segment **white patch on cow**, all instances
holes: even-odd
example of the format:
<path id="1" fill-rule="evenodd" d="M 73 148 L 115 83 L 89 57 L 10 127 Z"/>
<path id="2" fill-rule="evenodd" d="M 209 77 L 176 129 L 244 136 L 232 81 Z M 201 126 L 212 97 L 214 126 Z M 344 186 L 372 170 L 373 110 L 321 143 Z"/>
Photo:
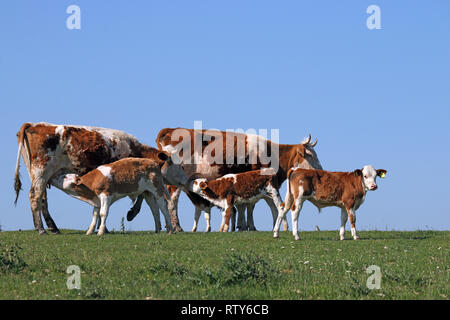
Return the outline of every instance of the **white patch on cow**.
<path id="1" fill-rule="evenodd" d="M 105 166 L 101 166 L 96 169 L 99 170 L 106 178 L 110 180 L 112 179 L 111 172 L 111 167 L 109 166 L 103 165 Z"/>
<path id="2" fill-rule="evenodd" d="M 273 168 L 271 167 L 267 168 L 262 168 L 260 171 L 262 176 L 263 175 L 274 175 L 278 172 Z"/>
<path id="3" fill-rule="evenodd" d="M 229 174 L 225 175 L 217 179 L 218 180 L 230 178 L 234 179 L 233 180 L 234 185 L 237 181 L 236 178 L 236 174 Z"/>
<path id="4" fill-rule="evenodd" d="M 178 152 L 177 148 L 173 147 L 175 146 L 169 145 L 165 145 L 167 146 L 162 146 L 163 151 L 165 151 L 169 153 L 169 154 L 176 153 Z"/>
<path id="5" fill-rule="evenodd" d="M 65 129 L 63 125 L 58 125 L 55 130 L 55 134 L 59 135 L 61 139 L 62 135 L 63 136 Z"/>

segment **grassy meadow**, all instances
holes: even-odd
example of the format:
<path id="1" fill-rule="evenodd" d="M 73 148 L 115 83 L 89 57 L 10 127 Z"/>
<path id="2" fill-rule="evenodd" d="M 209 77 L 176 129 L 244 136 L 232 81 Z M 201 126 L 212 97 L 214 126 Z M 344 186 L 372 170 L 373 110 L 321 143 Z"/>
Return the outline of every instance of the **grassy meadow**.
<path id="1" fill-rule="evenodd" d="M 95 235 L 87 236 L 81 231 L 63 229 L 60 235 L 39 236 L 33 231 L 0 232 L 0 299 L 351 299 L 450 299 L 449 269 L 450 263 L 450 231 L 422 231 L 408 232 L 386 231 L 359 231 L 360 241 L 347 240 L 338 242 L 338 231 L 300 232 L 301 241 L 295 242 L 291 233 L 281 232 L 279 239 L 272 239 L 272 232 L 198 233 L 183 232 L 171 235 L 148 232 L 116 232 L 99 237 Z M 81 290 L 68 290 L 66 283 L 69 275 L 65 272 L 70 265 L 80 266 L 81 274 Z M 382 274 L 380 289 L 369 290 L 366 284 L 369 275 L 365 269 L 372 265 L 379 266 Z"/>

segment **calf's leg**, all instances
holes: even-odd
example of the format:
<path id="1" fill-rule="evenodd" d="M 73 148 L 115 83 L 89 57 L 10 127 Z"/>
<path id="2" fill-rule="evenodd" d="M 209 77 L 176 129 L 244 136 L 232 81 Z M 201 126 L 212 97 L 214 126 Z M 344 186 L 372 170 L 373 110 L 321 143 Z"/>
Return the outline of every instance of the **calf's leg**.
<path id="1" fill-rule="evenodd" d="M 88 235 L 92 234 L 95 229 L 97 222 L 100 209 L 99 207 L 94 207 L 93 210 L 93 218 L 91 223 L 86 233 L 86 235 Z"/>
<path id="2" fill-rule="evenodd" d="M 346 210 L 345 209 L 341 209 L 341 225 L 339 235 L 340 233 L 340 240 L 344 240 L 345 238 L 345 226 L 348 219 L 348 215 Z"/>
<path id="3" fill-rule="evenodd" d="M 194 226 L 193 224 L 192 232 L 196 232 L 198 225 L 198 221 L 202 211 L 200 208 L 196 207 L 195 206 L 194 221 Z"/>
<path id="4" fill-rule="evenodd" d="M 206 209 L 204 215 L 206 222 L 207 226 L 206 228 L 206 232 L 210 232 L 211 231 L 210 218 L 210 214 L 211 208 L 207 208 L 209 209 Z"/>
<path id="5" fill-rule="evenodd" d="M 159 207 L 164 216 L 166 224 L 167 233 L 170 234 L 173 232 L 173 227 L 171 222 L 171 218 L 169 214 L 168 204 L 164 196 L 162 196 L 156 199 L 156 200 Z"/>
<path id="6" fill-rule="evenodd" d="M 111 203 L 111 199 L 107 196 L 103 194 L 99 196 L 101 205 L 100 210 L 100 214 L 101 222 L 98 233 L 96 234 L 99 236 L 103 235 L 105 233 L 107 216 L 109 212 L 109 208 Z"/>
<path id="7" fill-rule="evenodd" d="M 354 210 L 353 209 L 349 209 L 351 210 L 348 210 L 348 217 L 350 221 L 351 227 L 351 233 L 354 240 L 359 240 L 359 237 L 357 236 L 356 229 L 356 215 Z"/>

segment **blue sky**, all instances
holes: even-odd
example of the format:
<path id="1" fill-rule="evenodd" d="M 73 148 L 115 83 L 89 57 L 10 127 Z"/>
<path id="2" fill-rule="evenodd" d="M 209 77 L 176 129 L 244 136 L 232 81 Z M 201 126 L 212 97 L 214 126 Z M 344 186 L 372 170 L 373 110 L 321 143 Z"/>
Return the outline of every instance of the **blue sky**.
<path id="1" fill-rule="evenodd" d="M 3 230 L 32 229 L 33 225 L 28 199 L 29 179 L 24 166 L 22 172 L 24 187 L 18 205 L 14 208 L 13 176 L 17 151 L 16 134 L 22 123 L 44 121 L 60 124 L 93 125 L 124 130 L 153 146 L 158 131 L 165 127 L 193 127 L 194 120 L 202 120 L 204 128 L 233 129 L 280 129 L 280 143 L 298 143 L 309 133 L 320 138 L 316 150 L 323 167 L 328 170 L 350 171 L 368 164 L 389 170 L 385 180 L 379 180 L 379 189 L 369 194 L 357 214 L 357 228 L 383 230 L 450 229 L 450 176 L 446 167 L 450 162 L 450 40 L 450 1 L 280 1 L 248 0 L 209 1 L 203 0 L 171 1 L 24 1 L 1 1 L 0 8 L 0 107 L 2 118 L 1 134 L 2 138 L 0 224 Z M 87 229 L 91 218 L 91 207 L 54 189 L 49 190 L 49 210 L 60 228 Z M 316 224 L 322 229 L 339 230 L 340 209 L 325 208 L 320 215 L 311 204 L 306 204 L 300 216 L 299 230 L 313 230 Z M 271 230 L 272 222 L 268 207 L 261 201 L 255 209 L 255 224 L 259 230 Z M 108 227 L 117 229 L 130 204 L 125 198 L 114 205 L 108 218 Z M 125 227 L 132 230 L 153 230 L 154 222 L 146 206 L 142 213 Z M 186 231 L 192 228 L 193 207 L 183 194 L 180 204 L 180 223 Z M 381 31 L 366 28 L 367 6 L 377 4 L 381 10 Z M 81 30 L 68 30 L 66 8 L 73 3 L 81 8 Z M 213 208 L 212 221 L 213 231 L 219 228 L 220 213 Z M 198 230 L 204 230 L 205 224 L 202 217 Z M 281 191 L 284 198 L 285 183 Z"/>

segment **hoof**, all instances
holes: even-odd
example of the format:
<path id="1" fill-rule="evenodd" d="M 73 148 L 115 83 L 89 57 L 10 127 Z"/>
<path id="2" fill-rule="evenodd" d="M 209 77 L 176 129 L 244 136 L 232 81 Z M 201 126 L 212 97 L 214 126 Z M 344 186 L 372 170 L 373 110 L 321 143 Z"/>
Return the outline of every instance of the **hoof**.
<path id="1" fill-rule="evenodd" d="M 52 234 L 56 235 L 57 234 L 61 234 L 60 230 L 58 229 L 48 229 L 48 231 Z"/>
<path id="2" fill-rule="evenodd" d="M 184 232 L 182 228 L 180 227 L 182 226 L 176 226 L 174 229 L 175 232 Z"/>
<path id="3" fill-rule="evenodd" d="M 44 230 L 38 230 L 38 234 L 41 235 L 48 235 L 48 233 Z"/>
<path id="4" fill-rule="evenodd" d="M 356 237 L 355 235 L 354 240 L 360 240 L 360 239 L 357 235 Z"/>

